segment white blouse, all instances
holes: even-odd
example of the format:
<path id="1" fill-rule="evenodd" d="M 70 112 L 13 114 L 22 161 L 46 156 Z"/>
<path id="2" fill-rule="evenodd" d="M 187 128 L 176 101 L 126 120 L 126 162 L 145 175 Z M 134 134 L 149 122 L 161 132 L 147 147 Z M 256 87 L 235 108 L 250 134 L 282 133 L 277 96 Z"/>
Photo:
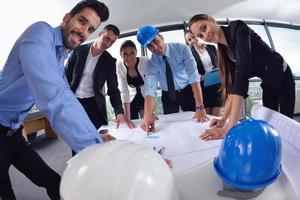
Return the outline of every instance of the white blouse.
<path id="1" fill-rule="evenodd" d="M 202 62 L 205 72 L 209 72 L 212 71 L 212 70 L 214 67 L 212 63 L 211 58 L 206 48 L 203 48 L 202 51 L 198 51 L 197 49 L 197 52 Z"/>
<path id="2" fill-rule="evenodd" d="M 127 76 L 127 69 L 123 61 L 119 61 L 117 65 L 117 66 L 118 86 L 121 93 L 122 104 L 123 103 L 130 103 L 130 102 L 134 97 L 136 93 L 136 89 L 129 86 L 128 87 Z M 147 66 L 147 61 L 148 63 L 149 58 L 145 56 L 141 56 L 143 57 L 139 57 L 139 62 L 137 67 L 138 71 L 138 72 L 141 76 L 144 82 L 145 80 L 145 74 Z M 144 97 L 144 84 L 141 88 L 141 92 Z"/>

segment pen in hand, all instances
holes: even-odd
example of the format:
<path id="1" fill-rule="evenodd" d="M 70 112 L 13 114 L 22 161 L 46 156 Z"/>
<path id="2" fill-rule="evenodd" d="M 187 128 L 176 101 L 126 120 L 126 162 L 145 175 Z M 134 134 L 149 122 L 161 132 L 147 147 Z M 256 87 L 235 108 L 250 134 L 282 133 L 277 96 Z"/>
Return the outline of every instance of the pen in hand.
<path id="1" fill-rule="evenodd" d="M 146 133 L 147 131 L 147 135 L 148 135 L 152 134 L 149 132 L 154 132 L 155 131 L 155 127 L 154 122 L 150 122 L 147 126 Z"/>

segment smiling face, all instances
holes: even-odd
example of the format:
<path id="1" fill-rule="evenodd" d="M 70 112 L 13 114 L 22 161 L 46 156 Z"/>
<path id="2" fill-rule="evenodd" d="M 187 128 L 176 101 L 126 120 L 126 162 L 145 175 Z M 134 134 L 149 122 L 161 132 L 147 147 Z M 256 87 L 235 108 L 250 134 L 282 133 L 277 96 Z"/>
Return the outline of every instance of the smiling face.
<path id="1" fill-rule="evenodd" d="M 194 47 L 198 46 L 202 45 L 201 44 L 195 35 L 190 32 L 186 32 L 188 33 L 185 33 L 185 39 L 188 45 L 190 46 L 194 46 Z"/>
<path id="2" fill-rule="evenodd" d="M 86 40 L 97 28 L 100 25 L 101 21 L 100 17 L 97 14 L 93 9 L 89 8 L 84 8 L 78 13 L 71 17 L 70 14 L 66 14 L 61 25 L 62 32 L 64 45 L 67 49 L 71 49 L 71 50 L 75 48 Z"/>
<path id="3" fill-rule="evenodd" d="M 118 38 L 118 36 L 111 30 L 106 30 L 108 29 L 101 31 L 99 34 L 99 40 L 98 38 L 97 42 L 100 47 L 100 49 L 105 50 L 111 47 L 115 42 Z"/>
<path id="4" fill-rule="evenodd" d="M 219 37 L 220 27 L 214 22 L 216 21 L 208 20 L 199 20 L 195 22 L 190 26 L 190 29 L 192 33 L 206 42 L 213 43 L 218 43 L 219 41 Z"/>
<path id="5" fill-rule="evenodd" d="M 127 66 L 131 66 L 135 65 L 136 57 L 137 53 L 135 48 L 131 47 L 126 47 L 121 50 L 120 54 L 124 62 Z"/>

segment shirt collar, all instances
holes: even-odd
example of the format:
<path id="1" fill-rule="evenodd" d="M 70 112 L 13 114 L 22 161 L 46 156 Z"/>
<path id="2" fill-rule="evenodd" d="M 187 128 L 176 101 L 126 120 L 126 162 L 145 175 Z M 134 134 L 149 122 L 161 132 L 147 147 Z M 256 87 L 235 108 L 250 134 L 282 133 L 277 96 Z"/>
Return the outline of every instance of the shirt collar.
<path id="1" fill-rule="evenodd" d="M 55 39 L 54 37 L 55 43 L 56 53 L 61 55 L 65 57 L 67 57 L 67 55 L 72 51 L 70 50 L 65 48 L 63 42 L 63 38 L 62 33 L 61 26 L 58 26 L 54 28 L 54 35 Z"/>
<path id="2" fill-rule="evenodd" d="M 166 44 L 166 49 L 165 54 L 161 56 L 161 58 L 162 60 L 164 55 L 166 58 L 171 58 L 171 54 L 169 44 Z"/>

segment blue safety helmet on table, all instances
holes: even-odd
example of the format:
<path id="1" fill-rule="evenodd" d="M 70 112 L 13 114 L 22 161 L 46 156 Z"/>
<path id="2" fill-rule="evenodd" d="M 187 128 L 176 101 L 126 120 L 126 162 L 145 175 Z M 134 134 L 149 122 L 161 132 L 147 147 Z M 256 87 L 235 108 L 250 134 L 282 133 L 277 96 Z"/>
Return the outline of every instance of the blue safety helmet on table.
<path id="1" fill-rule="evenodd" d="M 264 188 L 275 181 L 280 175 L 282 171 L 280 161 L 281 163 L 282 150 L 281 139 L 277 131 L 272 126 L 261 120 L 248 119 L 233 127 L 228 133 L 224 139 L 220 149 L 218 157 L 215 158 L 214 162 L 214 166 L 217 173 L 220 176 L 224 183 L 234 188 L 245 190 L 255 190 Z"/>

